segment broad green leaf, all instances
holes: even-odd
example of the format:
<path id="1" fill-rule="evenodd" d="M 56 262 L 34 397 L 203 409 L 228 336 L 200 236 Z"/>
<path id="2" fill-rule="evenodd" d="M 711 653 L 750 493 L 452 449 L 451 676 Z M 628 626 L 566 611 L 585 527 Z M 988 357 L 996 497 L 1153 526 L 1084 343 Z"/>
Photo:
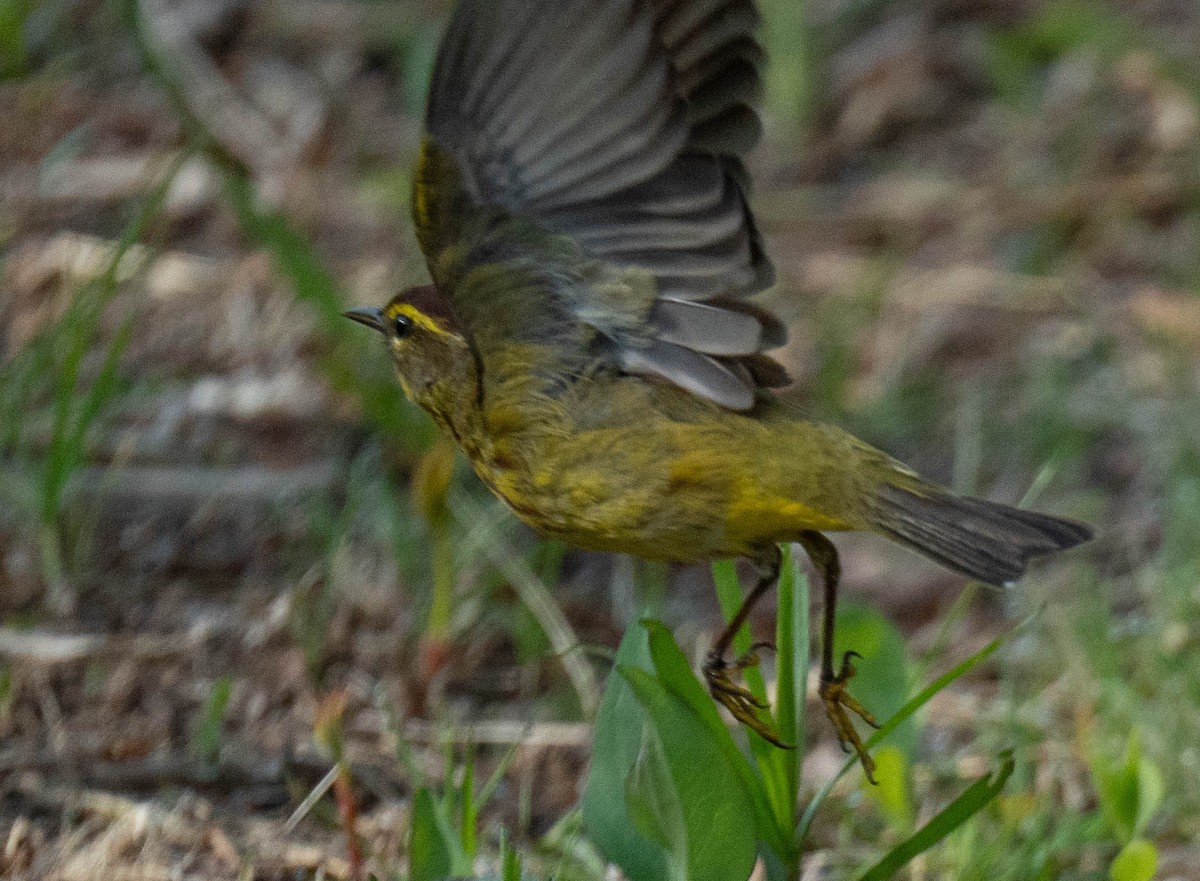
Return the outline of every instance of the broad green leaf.
<path id="1" fill-rule="evenodd" d="M 1135 834 L 1142 833 L 1161 805 L 1165 792 L 1165 784 L 1160 770 L 1157 765 L 1144 756 L 1138 764 L 1139 799 Z"/>
<path id="2" fill-rule="evenodd" d="M 684 837 L 685 832 L 680 826 L 682 811 L 661 744 L 652 727 L 648 724 L 643 728 L 642 749 L 625 782 L 626 804 L 635 825 L 641 833 L 665 849 L 670 850 Z"/>
<path id="3" fill-rule="evenodd" d="M 899 747 L 889 744 L 880 747 L 872 753 L 876 764 L 875 775 L 878 785 L 865 787 L 866 796 L 877 804 L 893 830 L 902 834 L 910 832 L 914 819 L 914 811 L 909 786 L 909 767 L 907 757 Z"/>
<path id="4" fill-rule="evenodd" d="M 716 704 L 708 692 L 695 675 L 686 657 L 665 625 L 653 619 L 644 619 L 638 623 L 646 635 L 652 670 L 666 687 L 689 706 L 696 714 L 699 720 L 716 736 L 723 734 L 728 738 L 728 730 L 721 720 Z M 730 738 L 730 744 L 736 751 L 736 746 Z"/>
<path id="5" fill-rule="evenodd" d="M 912 836 L 894 848 L 878 863 L 861 877 L 859 881 L 886 881 L 911 860 L 941 841 L 967 821 L 999 794 L 1014 769 L 1014 759 L 1009 755 L 1004 758 L 1003 765 L 996 774 L 978 780 L 949 805 L 937 814 Z"/>
<path id="6" fill-rule="evenodd" d="M 657 804 L 666 808 L 678 804 L 679 816 L 661 818 L 657 827 L 673 837 L 668 852 L 668 877 L 674 881 L 743 881 L 750 876 L 758 853 L 754 811 L 734 769 L 730 767 L 707 727 L 683 699 L 668 689 L 660 679 L 638 668 L 617 667 L 645 708 L 659 742 L 667 774 L 660 777 L 674 789 L 674 799 L 658 798 Z"/>
<path id="7" fill-rule="evenodd" d="M 653 666 L 663 684 L 688 706 L 709 731 L 714 743 L 721 752 L 727 764 L 735 773 L 753 808 L 759 836 L 781 856 L 786 856 L 790 847 L 790 824 L 781 825 L 773 813 L 764 783 L 738 747 L 720 717 L 714 700 L 693 673 L 685 656 L 661 621 L 645 620 L 640 623 L 647 633 Z M 776 753 L 781 750 L 768 744 Z"/>
<path id="8" fill-rule="evenodd" d="M 1126 844 L 1110 866 L 1109 875 L 1111 881 L 1152 881 L 1157 867 L 1157 851 L 1155 845 L 1144 839 L 1135 839 Z"/>
<path id="9" fill-rule="evenodd" d="M 458 836 L 453 830 L 449 821 L 429 789 L 419 788 L 414 795 L 413 802 L 412 829 L 409 848 L 410 858 L 409 881 L 439 881 L 443 879 L 470 876 L 472 869 L 470 860 L 463 851 Z"/>
<path id="10" fill-rule="evenodd" d="M 842 603 L 838 610 L 835 634 L 835 664 L 840 664 L 843 653 L 852 649 L 862 657 L 853 661 L 858 673 L 850 682 L 850 692 L 879 719 L 886 719 L 894 715 L 904 703 L 910 688 L 905 643 L 897 629 L 878 610 L 856 603 Z M 879 739 L 878 743 L 895 745 L 901 749 L 910 763 L 916 746 L 917 732 L 912 719 L 906 719 L 885 739 Z"/>
<path id="11" fill-rule="evenodd" d="M 1123 758 L 1118 762 L 1099 754 L 1092 761 L 1092 771 L 1103 815 L 1122 843 L 1128 843 L 1140 835 L 1161 804 L 1165 788 L 1160 770 L 1152 761 L 1142 756 L 1139 732 L 1135 729 L 1130 735 Z"/>
<path id="12" fill-rule="evenodd" d="M 626 780 L 641 752 L 643 730 L 647 723 L 647 715 L 625 679 L 613 668 L 595 724 L 592 758 L 582 800 L 583 823 L 589 837 L 604 858 L 619 867 L 630 881 L 662 881 L 666 876 L 666 856 L 663 849 L 639 832 L 628 810 L 626 799 Z M 616 664 L 650 671 L 652 667 L 646 629 L 635 623 L 628 629 L 616 655 Z"/>

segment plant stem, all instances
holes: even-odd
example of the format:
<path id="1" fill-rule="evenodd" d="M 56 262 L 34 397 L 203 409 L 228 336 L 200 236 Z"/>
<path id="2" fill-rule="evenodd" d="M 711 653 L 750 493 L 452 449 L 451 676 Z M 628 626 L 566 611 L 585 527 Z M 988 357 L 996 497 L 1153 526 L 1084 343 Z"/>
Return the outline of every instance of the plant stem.
<path id="1" fill-rule="evenodd" d="M 66 569 L 60 532 L 54 519 L 42 523 L 38 536 L 43 575 L 46 585 L 46 602 L 49 609 L 54 615 L 63 616 L 69 615 L 74 611 L 75 598 L 65 574 Z"/>
<path id="2" fill-rule="evenodd" d="M 785 857 L 786 878 L 790 881 L 798 881 L 800 873 L 801 842 L 792 832 L 796 827 L 800 781 L 804 752 L 807 676 L 810 654 L 809 607 L 809 581 L 801 572 L 790 548 L 786 548 L 779 586 L 776 626 L 777 667 L 777 688 L 776 711 L 777 727 L 783 739 L 794 746 L 780 756 L 790 797 L 780 818 L 784 830 L 793 835 L 794 848 Z"/>

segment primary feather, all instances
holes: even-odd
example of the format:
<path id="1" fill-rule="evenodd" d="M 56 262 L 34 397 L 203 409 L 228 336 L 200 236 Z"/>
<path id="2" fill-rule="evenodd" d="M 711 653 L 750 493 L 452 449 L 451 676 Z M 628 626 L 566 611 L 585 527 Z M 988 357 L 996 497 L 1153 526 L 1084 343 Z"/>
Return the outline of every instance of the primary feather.
<path id="1" fill-rule="evenodd" d="M 741 301 L 773 284 L 774 274 L 748 206 L 743 158 L 760 138 L 761 50 L 756 39 L 760 16 L 750 0 L 459 0 L 436 64 L 427 113 L 428 136 L 416 177 L 415 220 L 435 281 L 451 302 L 487 369 L 491 347 L 513 339 L 555 339 L 565 373 L 597 358 L 617 369 L 656 375 L 733 410 L 751 409 L 762 378 L 787 379 L 780 369 L 762 369 L 762 351 L 783 342 L 782 326 L 770 313 Z M 526 280 L 515 295 L 478 282 L 471 271 L 496 259 L 522 266 Z"/>

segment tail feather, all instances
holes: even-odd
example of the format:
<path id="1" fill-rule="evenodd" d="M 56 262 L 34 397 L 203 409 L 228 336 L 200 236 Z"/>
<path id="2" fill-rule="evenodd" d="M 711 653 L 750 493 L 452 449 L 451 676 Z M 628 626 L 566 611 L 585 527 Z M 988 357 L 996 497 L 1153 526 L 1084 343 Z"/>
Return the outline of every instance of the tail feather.
<path id="1" fill-rule="evenodd" d="M 876 497 L 871 519 L 876 530 L 950 569 L 990 584 L 1007 585 L 1019 579 L 1032 559 L 1082 544 L 1092 537 L 1092 529 L 1084 524 L 969 497 L 960 497 L 938 489 L 912 490 L 886 485 Z"/>

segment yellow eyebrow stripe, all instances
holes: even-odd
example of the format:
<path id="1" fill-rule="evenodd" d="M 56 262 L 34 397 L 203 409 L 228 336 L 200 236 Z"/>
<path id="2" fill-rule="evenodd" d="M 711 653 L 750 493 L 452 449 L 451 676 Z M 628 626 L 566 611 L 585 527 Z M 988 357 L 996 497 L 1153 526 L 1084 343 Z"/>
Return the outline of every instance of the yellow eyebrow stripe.
<path id="1" fill-rule="evenodd" d="M 388 322 L 393 322 L 398 315 L 405 315 L 411 319 L 416 327 L 432 332 L 445 333 L 446 329 L 436 320 L 419 310 L 411 304 L 405 303 L 395 303 L 388 306 L 384 313 Z"/>

